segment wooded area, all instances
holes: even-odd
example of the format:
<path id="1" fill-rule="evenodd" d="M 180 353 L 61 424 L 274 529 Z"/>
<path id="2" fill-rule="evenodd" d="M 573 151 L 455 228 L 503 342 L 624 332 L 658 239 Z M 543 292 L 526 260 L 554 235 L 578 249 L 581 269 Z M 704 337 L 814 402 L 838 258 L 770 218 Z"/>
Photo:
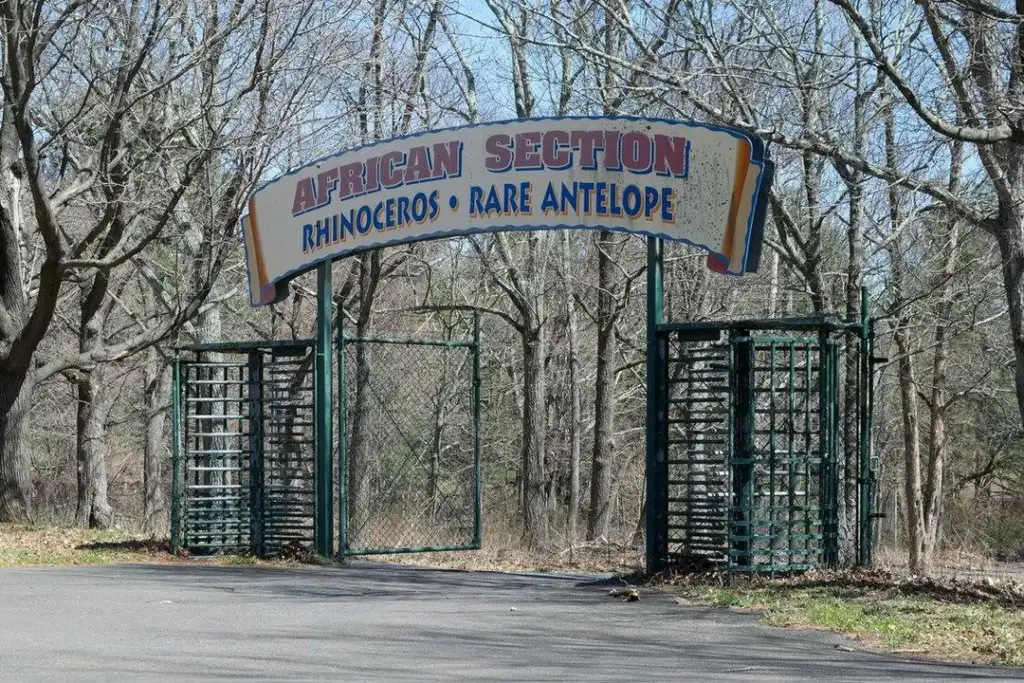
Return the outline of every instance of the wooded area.
<path id="1" fill-rule="evenodd" d="M 480 4 L 446 0 L 10 0 L 0 3 L 4 110 L 0 135 L 0 521 L 43 520 L 94 527 L 130 524 L 161 535 L 168 525 L 170 361 L 178 344 L 256 338 L 298 339 L 314 336 L 313 276 L 298 278 L 289 301 L 261 310 L 248 306 L 238 219 L 255 184 L 335 150 L 425 129 L 530 116 L 638 115 L 717 122 L 748 130 L 767 141 L 777 167 L 760 273 L 728 279 L 706 269 L 705 255 L 682 245 L 666 245 L 666 318 L 675 322 L 833 312 L 854 319 L 860 315 L 860 287 L 866 284 L 885 362 L 878 377 L 874 448 L 881 461 L 879 540 L 907 550 L 911 569 L 924 569 L 943 548 L 1024 561 L 1024 4 L 981 0 L 652 0 L 485 0 Z M 487 523 L 507 525 L 531 547 L 549 551 L 588 539 L 632 544 L 643 533 L 645 245 L 637 238 L 606 231 L 487 235 L 388 248 L 335 263 L 335 307 L 353 337 L 388 330 L 466 330 L 471 312 L 483 314 L 483 448 Z M 857 450 L 853 442 L 841 445 L 847 463 Z"/>

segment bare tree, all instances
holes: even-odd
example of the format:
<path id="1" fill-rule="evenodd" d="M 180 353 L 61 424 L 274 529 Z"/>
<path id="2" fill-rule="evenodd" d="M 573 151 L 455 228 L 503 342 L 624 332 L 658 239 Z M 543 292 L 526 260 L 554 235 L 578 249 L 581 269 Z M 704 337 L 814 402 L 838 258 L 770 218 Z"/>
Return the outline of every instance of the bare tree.
<path id="1" fill-rule="evenodd" d="M 199 310 L 223 266 L 226 244 L 234 245 L 237 220 L 245 194 L 266 165 L 269 146 L 264 135 L 272 98 L 271 78 L 292 55 L 297 40 L 317 19 L 312 2 L 221 3 L 216 0 L 164 3 L 73 2 L 54 4 L 42 0 L 3 3 L 4 109 L 0 150 L 6 172 L 0 218 L 4 278 L 0 301 L 0 519 L 25 519 L 31 516 L 28 454 L 24 447 L 25 413 L 38 382 L 75 367 L 88 375 L 101 363 L 123 358 L 160 340 Z M 127 337 L 108 344 L 101 333 L 112 282 L 167 231 L 196 181 L 215 168 L 221 194 L 199 231 L 197 264 L 187 287 L 178 289 L 172 314 Z M 103 525 L 110 520 L 103 494 L 102 448 L 96 448 L 103 405 L 94 395 L 99 383 L 81 384 L 82 428 L 80 519 Z M 75 281 L 82 290 L 80 343 L 76 353 L 46 357 L 37 353 L 58 308 L 63 282 Z M 38 239 L 47 256 L 27 273 L 22 251 Z M 93 207 L 88 221 L 82 221 L 84 205 Z M 294 105 L 285 99 L 283 115 Z"/>

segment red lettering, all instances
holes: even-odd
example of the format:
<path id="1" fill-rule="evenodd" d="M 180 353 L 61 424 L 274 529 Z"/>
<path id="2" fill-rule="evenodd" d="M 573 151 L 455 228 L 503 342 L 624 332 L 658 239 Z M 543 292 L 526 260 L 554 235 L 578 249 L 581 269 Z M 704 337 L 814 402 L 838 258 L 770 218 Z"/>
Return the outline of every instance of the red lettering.
<path id="1" fill-rule="evenodd" d="M 684 177 L 688 176 L 688 150 L 689 144 L 686 138 L 677 136 L 659 135 L 654 137 L 654 165 L 657 175 Z"/>
<path id="2" fill-rule="evenodd" d="M 316 207 L 316 200 L 313 188 L 313 178 L 297 181 L 293 203 L 293 216 L 298 215 L 306 211 Z"/>
<path id="3" fill-rule="evenodd" d="M 496 172 L 503 172 L 509 170 L 513 162 L 512 143 L 512 139 L 510 135 L 504 134 L 496 134 L 487 138 L 485 144 L 485 148 L 488 155 L 485 161 L 485 166 L 489 171 Z"/>
<path id="4" fill-rule="evenodd" d="M 637 132 L 630 132 L 623 135 L 621 143 L 622 165 L 632 172 L 641 174 L 650 172 L 652 160 L 652 144 L 650 138 L 646 134 Z"/>
<path id="5" fill-rule="evenodd" d="M 541 140 L 541 134 L 537 132 L 516 133 L 515 140 L 515 158 L 514 165 L 517 170 L 530 170 L 543 168 L 541 157 L 539 151 Z"/>
<path id="6" fill-rule="evenodd" d="M 451 141 L 446 143 L 435 143 L 433 146 L 433 161 L 432 178 L 456 177 L 461 175 L 461 167 L 462 143 L 458 141 Z"/>
<path id="7" fill-rule="evenodd" d="M 403 178 L 401 169 L 405 164 L 405 153 L 395 151 L 384 154 L 380 158 L 380 170 L 379 168 L 380 181 L 385 188 L 393 188 L 402 184 Z"/>
<path id="8" fill-rule="evenodd" d="M 339 167 L 339 183 L 338 198 L 342 199 L 364 193 L 363 168 L 362 163 L 352 163 Z"/>
<path id="9" fill-rule="evenodd" d="M 411 183 L 429 179 L 431 178 L 430 162 L 426 148 L 422 146 L 418 146 L 410 149 L 408 155 L 408 161 L 405 174 L 405 179 L 406 183 Z"/>
<path id="10" fill-rule="evenodd" d="M 606 131 L 604 139 L 604 164 L 606 169 L 611 170 L 621 170 L 620 152 L 621 133 L 617 131 Z"/>
<path id="11" fill-rule="evenodd" d="M 580 168 L 588 170 L 593 170 L 597 168 L 596 153 L 596 149 L 603 149 L 602 144 L 604 137 L 603 131 L 573 131 L 571 134 L 571 143 L 573 148 L 580 150 Z"/>
<path id="12" fill-rule="evenodd" d="M 568 148 L 570 140 L 569 132 L 558 130 L 553 130 L 545 133 L 543 137 L 542 146 L 542 154 L 544 166 L 554 169 L 562 169 L 570 167 L 572 163 L 572 155 Z"/>
<path id="13" fill-rule="evenodd" d="M 339 175 L 339 171 L 337 167 L 333 167 L 318 174 L 317 179 L 317 206 L 324 206 L 330 203 L 330 196 L 336 187 Z"/>

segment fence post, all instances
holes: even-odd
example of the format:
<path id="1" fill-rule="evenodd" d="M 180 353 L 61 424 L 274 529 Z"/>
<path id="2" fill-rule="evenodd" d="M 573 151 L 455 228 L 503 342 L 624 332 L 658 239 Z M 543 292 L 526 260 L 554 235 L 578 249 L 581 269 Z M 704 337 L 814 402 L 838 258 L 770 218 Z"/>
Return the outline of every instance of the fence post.
<path id="1" fill-rule="evenodd" d="M 658 327 L 663 321 L 663 240 L 656 238 L 647 238 L 647 334 L 646 357 L 646 399 L 647 403 L 646 426 L 646 495 L 645 526 L 646 536 L 645 559 L 648 572 L 657 572 L 664 568 L 668 548 L 667 537 L 667 517 L 665 513 L 667 485 L 665 473 L 667 469 L 667 456 L 661 435 L 666 417 L 662 386 L 666 369 L 666 361 L 662 345 L 658 343 Z"/>
<path id="2" fill-rule="evenodd" d="M 341 559 L 346 556 L 348 548 L 347 534 L 348 510 L 348 465 L 347 448 L 348 434 L 347 411 L 347 391 L 346 343 L 344 333 L 344 311 L 340 305 L 337 319 L 338 389 L 338 464 L 338 554 Z"/>
<path id="3" fill-rule="evenodd" d="M 170 532 L 171 538 L 171 552 L 176 555 L 180 549 L 180 521 L 181 511 L 180 480 L 181 476 L 180 472 L 181 408 L 181 383 L 180 360 L 176 355 L 172 362 L 172 475 Z"/>
<path id="4" fill-rule="evenodd" d="M 261 557 L 265 552 L 263 533 L 265 525 L 263 511 L 263 446 L 264 442 L 262 385 L 263 381 L 263 356 L 259 350 L 253 350 L 248 352 L 248 365 L 249 381 L 248 391 L 250 434 L 249 439 L 250 553 Z"/>
<path id="5" fill-rule="evenodd" d="M 331 308 L 333 291 L 331 261 L 325 261 L 318 266 L 317 277 L 317 328 L 315 358 L 314 399 L 315 431 L 314 435 L 316 456 L 315 471 L 315 491 L 314 546 L 317 554 L 328 557 L 332 554 L 333 536 L 332 524 L 333 512 L 332 460 L 333 450 L 332 426 L 333 422 L 332 398 L 333 386 L 331 375 L 333 365 L 332 350 L 333 341 Z"/>
<path id="6" fill-rule="evenodd" d="M 482 547 L 482 518 L 483 514 L 482 499 L 481 446 L 480 424 L 481 408 L 480 329 L 480 314 L 476 311 L 473 316 L 472 375 L 472 386 L 471 390 L 472 404 L 472 445 L 473 451 L 474 485 L 473 489 L 474 497 L 474 524 L 472 545 L 476 548 Z"/>
<path id="7" fill-rule="evenodd" d="M 732 448 L 728 456 L 732 482 L 730 521 L 732 526 L 728 541 L 729 569 L 737 567 L 747 571 L 751 568 L 753 557 L 755 529 L 754 524 L 754 460 L 755 450 L 754 435 L 756 399 L 754 393 L 754 343 L 748 330 L 738 330 L 733 332 L 729 342 L 733 356 L 730 389 L 734 403 Z"/>

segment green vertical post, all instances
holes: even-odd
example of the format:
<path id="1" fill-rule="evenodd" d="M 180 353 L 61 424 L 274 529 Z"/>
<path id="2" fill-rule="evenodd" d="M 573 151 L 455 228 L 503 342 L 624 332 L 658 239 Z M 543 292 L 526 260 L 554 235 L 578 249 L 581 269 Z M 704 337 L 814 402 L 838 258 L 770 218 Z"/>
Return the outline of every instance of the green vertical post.
<path id="1" fill-rule="evenodd" d="M 857 566 L 870 566 L 872 562 L 872 521 L 873 517 L 872 502 L 873 474 L 871 466 L 871 402 L 870 397 L 873 390 L 872 365 L 873 349 L 871 323 L 868 311 L 868 291 L 866 286 L 862 285 L 861 290 L 859 338 L 860 359 L 859 368 L 860 373 L 858 399 L 859 426 L 858 509 L 858 525 Z"/>
<path id="2" fill-rule="evenodd" d="M 317 271 L 317 328 L 315 358 L 314 399 L 315 431 L 315 498 L 314 543 L 316 554 L 327 557 L 331 555 L 333 542 L 332 519 L 333 508 L 332 499 L 333 490 L 332 485 L 332 429 L 333 421 L 332 398 L 333 385 L 331 375 L 333 362 L 332 351 L 333 344 L 331 307 L 333 290 L 331 262 L 327 261 L 320 264 Z"/>
<path id="3" fill-rule="evenodd" d="M 786 439 L 788 446 L 786 455 L 787 459 L 787 502 L 788 514 L 787 537 L 787 563 L 791 565 L 795 564 L 794 546 L 795 524 L 794 526 L 795 512 L 798 505 L 796 498 L 796 478 L 797 474 L 794 461 L 795 455 L 795 441 L 797 437 L 797 430 L 795 406 L 796 402 L 795 384 L 796 378 L 796 356 L 798 352 L 796 344 L 792 340 L 788 344 L 788 373 L 787 396 L 788 432 Z"/>
<path id="4" fill-rule="evenodd" d="M 172 362 L 172 475 L 170 532 L 171 536 L 171 554 L 177 554 L 180 549 L 180 520 L 181 514 L 180 477 L 180 441 L 182 437 L 181 424 L 181 381 L 180 360 L 176 355 Z"/>
<path id="5" fill-rule="evenodd" d="M 249 481 L 250 533 L 249 540 L 251 553 L 262 557 L 266 551 L 264 541 L 265 518 L 263 512 L 264 485 L 263 474 L 263 449 L 265 436 L 263 424 L 263 354 L 258 349 L 248 352 L 249 449 Z"/>
<path id="6" fill-rule="evenodd" d="M 473 492 L 474 496 L 474 510 L 473 547 L 478 548 L 482 547 L 482 519 L 483 515 L 482 500 L 481 443 L 480 425 L 481 407 L 480 331 L 480 313 L 473 313 L 473 342 L 472 351 L 473 355 L 471 401 L 472 399 L 472 431 L 474 478 Z"/>
<path id="7" fill-rule="evenodd" d="M 665 346 L 658 343 L 657 327 L 662 323 L 664 313 L 663 284 L 663 240 L 656 238 L 647 238 L 647 325 L 646 382 L 647 413 L 646 418 L 646 498 L 645 521 L 646 538 L 645 557 L 647 570 L 653 573 L 664 568 L 668 549 L 667 516 L 663 509 L 667 504 L 667 453 L 661 436 L 666 418 L 664 396 L 661 390 L 666 369 Z"/>
<path id="8" fill-rule="evenodd" d="M 776 565 L 775 544 L 777 531 L 776 526 L 776 456 L 775 445 L 776 423 L 775 381 L 776 363 L 776 343 L 773 339 L 769 344 L 769 381 L 768 404 L 769 415 L 768 442 L 767 446 L 769 463 L 768 533 L 768 548 L 770 575 L 774 578 Z"/>
<path id="9" fill-rule="evenodd" d="M 732 352 L 735 356 L 729 389 L 734 397 L 733 433 L 733 447 L 729 454 L 729 465 L 732 482 L 731 529 L 728 541 L 730 570 L 750 571 L 754 553 L 754 538 L 756 530 L 754 515 L 754 477 L 756 400 L 754 394 L 755 346 L 748 330 L 735 330 L 729 341 Z"/>
<path id="10" fill-rule="evenodd" d="M 348 513 L 348 469 L 347 446 L 348 437 L 347 406 L 347 390 L 346 346 L 344 332 L 344 311 L 340 305 L 337 319 L 338 361 L 338 426 L 339 430 L 338 443 L 338 554 L 342 559 L 346 556 L 348 547 L 347 543 Z"/>
<path id="11" fill-rule="evenodd" d="M 838 563 L 838 459 L 837 448 L 839 439 L 838 420 L 838 343 L 828 336 L 826 332 L 820 332 L 821 384 L 819 406 L 820 428 L 820 441 L 822 453 L 822 494 L 824 557 L 822 562 L 828 567 L 835 567 Z"/>

